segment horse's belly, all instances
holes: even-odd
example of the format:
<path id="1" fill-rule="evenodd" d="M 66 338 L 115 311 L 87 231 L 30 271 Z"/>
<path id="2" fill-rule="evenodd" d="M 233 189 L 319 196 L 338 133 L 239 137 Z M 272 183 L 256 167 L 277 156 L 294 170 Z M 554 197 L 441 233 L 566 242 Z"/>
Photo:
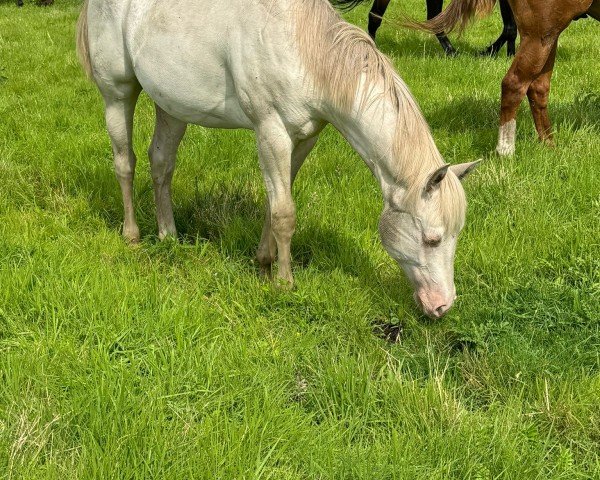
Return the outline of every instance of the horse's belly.
<path id="1" fill-rule="evenodd" d="M 201 72 L 195 75 L 191 72 L 155 70 L 142 62 L 142 65 L 134 65 L 137 77 L 146 92 L 161 108 L 174 117 L 186 122 L 214 128 L 252 128 L 252 124 L 242 109 L 236 95 L 228 87 L 228 82 L 225 75 L 218 77 L 207 78 Z"/>
<path id="2" fill-rule="evenodd" d="M 186 122 L 214 128 L 252 128 L 251 124 L 240 105 L 232 82 L 225 69 L 209 57 L 186 65 L 185 57 L 161 54 L 159 49 L 150 47 L 148 53 L 143 50 L 137 53 L 133 60 L 135 74 L 145 91 L 160 107 L 171 115 Z"/>

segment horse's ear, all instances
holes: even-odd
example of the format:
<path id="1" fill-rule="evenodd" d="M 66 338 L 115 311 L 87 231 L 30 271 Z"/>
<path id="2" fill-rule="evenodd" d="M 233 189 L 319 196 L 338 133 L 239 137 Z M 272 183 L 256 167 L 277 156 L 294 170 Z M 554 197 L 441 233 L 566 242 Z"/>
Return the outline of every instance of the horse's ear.
<path id="1" fill-rule="evenodd" d="M 424 189 L 424 193 L 428 194 L 432 192 L 439 187 L 440 182 L 444 179 L 447 173 L 450 166 L 449 164 L 445 164 L 432 173 L 429 178 Z"/>
<path id="2" fill-rule="evenodd" d="M 453 165 L 450 166 L 450 170 L 458 177 L 458 179 L 462 181 L 470 172 L 476 168 L 481 161 L 481 159 L 473 162 L 471 162 Z"/>

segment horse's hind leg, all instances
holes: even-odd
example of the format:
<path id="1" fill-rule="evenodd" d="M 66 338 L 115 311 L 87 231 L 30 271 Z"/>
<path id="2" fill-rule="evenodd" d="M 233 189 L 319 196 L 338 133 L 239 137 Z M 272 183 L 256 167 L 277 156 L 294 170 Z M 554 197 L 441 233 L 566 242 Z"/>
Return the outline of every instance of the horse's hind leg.
<path id="1" fill-rule="evenodd" d="M 527 92 L 528 97 L 532 114 L 537 132 L 540 139 L 548 144 L 552 144 L 551 126 L 548 113 L 548 99 L 550 88 L 550 84 L 556 53 L 557 45 L 557 41 L 555 41 L 547 61 L 539 76 L 531 83 Z"/>
<path id="2" fill-rule="evenodd" d="M 136 159 L 132 145 L 132 133 L 135 105 L 141 89 L 138 84 L 119 86 L 119 92 L 102 92 L 105 100 L 105 116 L 107 128 L 112 143 L 115 172 L 121 188 L 123 200 L 124 214 L 123 236 L 127 240 L 134 243 L 139 241 L 140 237 L 139 229 L 135 219 L 133 203 L 133 180 L 135 171 Z"/>
<path id="3" fill-rule="evenodd" d="M 427 12 L 427 21 L 432 19 L 442 12 L 443 0 L 426 0 Z M 442 32 L 443 33 L 436 34 L 436 38 L 437 38 L 445 53 L 449 56 L 453 56 L 457 53 L 446 34 Z"/>
<path id="4" fill-rule="evenodd" d="M 500 0 L 500 7 L 503 24 L 503 30 L 502 34 L 506 40 L 507 44 L 507 56 L 514 56 L 516 53 L 516 41 L 518 33 L 516 22 L 508 0 Z"/>
<path id="5" fill-rule="evenodd" d="M 484 50 L 480 52 L 481 55 L 488 56 L 496 56 L 504 44 L 507 43 L 507 56 L 515 56 L 516 48 L 517 29 L 513 13 L 508 0 L 500 0 L 500 7 L 503 24 L 503 30 L 497 40 Z"/>
<path id="6" fill-rule="evenodd" d="M 386 10 L 391 0 L 375 0 L 371 9 L 369 13 L 368 24 L 368 32 L 372 39 L 375 41 L 376 33 L 381 24 Z"/>
<path id="7" fill-rule="evenodd" d="M 535 36 L 524 36 L 517 54 L 512 64 L 502 82 L 501 109 L 498 144 L 496 150 L 499 155 L 513 155 L 515 148 L 516 124 L 516 114 L 518 107 L 533 81 L 539 76 L 547 62 L 557 38 L 545 40 Z"/>
<path id="8" fill-rule="evenodd" d="M 171 185 L 175 164 L 177 150 L 186 129 L 187 124 L 169 115 L 156 104 L 156 121 L 153 139 L 148 152 L 150 160 L 152 176 L 154 185 L 154 193 L 159 236 L 161 240 L 170 235 L 175 237 L 177 235 L 173 214 L 171 196 Z"/>
<path id="9" fill-rule="evenodd" d="M 267 187 L 268 196 L 265 220 L 257 253 L 257 258 L 262 274 L 270 277 L 273 263 L 277 254 L 279 266 L 278 277 L 291 284 L 293 280 L 291 269 L 290 243 L 295 227 L 295 209 L 291 195 L 291 189 L 296 176 L 304 161 L 317 142 L 318 136 L 299 142 L 291 151 L 291 162 L 287 168 L 285 158 L 290 153 L 284 153 L 287 149 L 282 143 L 278 149 L 282 157 L 273 157 L 274 148 L 269 146 L 270 140 L 261 140 L 260 135 L 258 138 L 261 166 Z"/>

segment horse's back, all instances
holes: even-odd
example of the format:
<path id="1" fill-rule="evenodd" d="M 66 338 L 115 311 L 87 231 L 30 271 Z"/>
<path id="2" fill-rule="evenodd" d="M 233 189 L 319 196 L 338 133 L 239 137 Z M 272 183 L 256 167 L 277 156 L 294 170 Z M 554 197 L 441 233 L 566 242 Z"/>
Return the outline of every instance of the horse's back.
<path id="1" fill-rule="evenodd" d="M 292 44 L 290 8 L 291 1 L 274 2 L 263 0 L 228 0 L 225 5 L 211 0 L 155 0 L 151 2 L 144 0 L 90 0 L 90 53 L 96 79 L 102 90 L 101 84 L 123 84 L 137 81 L 156 103 L 171 115 L 184 121 L 210 127 L 231 128 L 252 128 L 264 111 L 269 109 L 269 101 L 282 101 L 290 92 L 299 90 L 298 79 L 302 78 Z"/>

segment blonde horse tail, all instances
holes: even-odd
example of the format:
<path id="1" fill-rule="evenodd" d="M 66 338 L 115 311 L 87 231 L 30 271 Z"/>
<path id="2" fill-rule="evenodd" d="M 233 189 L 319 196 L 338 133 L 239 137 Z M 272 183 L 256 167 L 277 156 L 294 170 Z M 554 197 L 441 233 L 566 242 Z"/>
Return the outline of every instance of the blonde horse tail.
<path id="1" fill-rule="evenodd" d="M 85 0 L 82 10 L 77 21 L 76 44 L 77 55 L 80 63 L 88 79 L 93 79 L 93 74 L 89 49 L 88 32 L 88 0 Z"/>
<path id="2" fill-rule="evenodd" d="M 403 21 L 403 25 L 407 27 L 436 34 L 441 33 L 448 33 L 456 29 L 461 33 L 475 16 L 483 17 L 489 14 L 493 8 L 497 0 L 452 0 L 449 6 L 441 13 L 432 19 L 424 22 L 419 22 L 409 19 Z"/>

